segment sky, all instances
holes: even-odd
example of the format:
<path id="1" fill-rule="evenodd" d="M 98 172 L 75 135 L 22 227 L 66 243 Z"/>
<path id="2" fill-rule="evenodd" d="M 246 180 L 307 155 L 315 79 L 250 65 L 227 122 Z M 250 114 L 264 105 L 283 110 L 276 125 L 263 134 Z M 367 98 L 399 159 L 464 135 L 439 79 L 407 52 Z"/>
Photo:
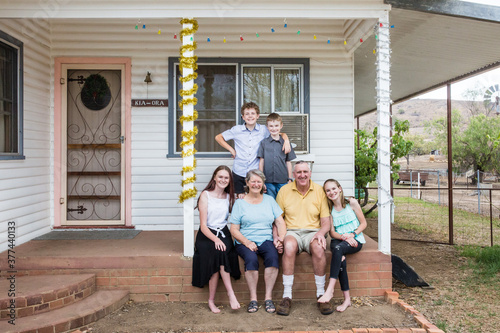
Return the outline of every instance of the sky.
<path id="1" fill-rule="evenodd" d="M 483 4 L 490 5 L 498 5 L 498 0 L 465 0 L 465 3 L 466 2 L 470 2 Z M 464 0 L 460 0 L 460 1 L 464 1 Z"/>

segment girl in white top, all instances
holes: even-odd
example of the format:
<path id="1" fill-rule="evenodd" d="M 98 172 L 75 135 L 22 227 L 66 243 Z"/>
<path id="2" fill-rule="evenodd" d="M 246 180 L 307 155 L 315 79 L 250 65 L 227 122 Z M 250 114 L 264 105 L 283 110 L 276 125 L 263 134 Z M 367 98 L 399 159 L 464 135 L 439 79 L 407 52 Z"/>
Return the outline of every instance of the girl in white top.
<path id="1" fill-rule="evenodd" d="M 208 304 L 211 311 L 218 314 L 221 310 L 215 305 L 214 300 L 219 278 L 221 276 L 228 294 L 231 309 L 239 309 L 240 305 L 233 291 L 231 280 L 231 276 L 236 279 L 240 279 L 240 273 L 238 257 L 234 249 L 233 241 L 227 225 L 227 220 L 235 199 L 231 170 L 226 166 L 219 166 L 214 172 L 209 183 L 200 195 L 197 205 L 200 213 L 200 229 L 195 240 L 195 253 L 193 259 L 193 266 L 192 285 L 202 288 L 208 283 L 209 287 L 209 295 Z"/>

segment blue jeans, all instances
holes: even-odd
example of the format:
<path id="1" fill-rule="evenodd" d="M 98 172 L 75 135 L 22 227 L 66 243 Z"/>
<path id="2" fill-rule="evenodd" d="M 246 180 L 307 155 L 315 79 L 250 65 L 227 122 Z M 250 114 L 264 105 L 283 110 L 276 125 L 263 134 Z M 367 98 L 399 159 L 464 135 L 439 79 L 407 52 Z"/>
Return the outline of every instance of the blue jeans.
<path id="1" fill-rule="evenodd" d="M 286 185 L 286 183 L 270 183 L 266 182 L 265 185 L 267 190 L 266 194 L 270 195 L 271 196 L 275 199 L 279 191 L 282 186 Z"/>

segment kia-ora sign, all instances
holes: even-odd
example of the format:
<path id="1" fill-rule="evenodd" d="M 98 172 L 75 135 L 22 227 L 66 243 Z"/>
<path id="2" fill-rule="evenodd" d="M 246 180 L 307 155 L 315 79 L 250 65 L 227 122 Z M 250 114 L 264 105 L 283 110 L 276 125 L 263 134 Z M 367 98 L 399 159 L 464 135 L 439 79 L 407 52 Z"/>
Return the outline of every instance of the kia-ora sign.
<path id="1" fill-rule="evenodd" d="M 167 107 L 168 105 L 168 99 L 132 99 L 131 107 Z"/>

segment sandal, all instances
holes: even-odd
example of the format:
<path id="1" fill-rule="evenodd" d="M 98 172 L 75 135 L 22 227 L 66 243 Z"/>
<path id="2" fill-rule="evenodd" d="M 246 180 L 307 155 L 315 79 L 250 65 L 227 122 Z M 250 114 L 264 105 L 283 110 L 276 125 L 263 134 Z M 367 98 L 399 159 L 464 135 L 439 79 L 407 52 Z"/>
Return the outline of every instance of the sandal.
<path id="1" fill-rule="evenodd" d="M 248 306 L 247 308 L 247 312 L 252 313 L 254 313 L 258 311 L 258 305 L 257 301 L 251 300 L 253 301 L 250 301 Z"/>
<path id="2" fill-rule="evenodd" d="M 273 301 L 271 300 L 265 300 L 265 309 L 267 313 L 275 313 L 276 309 Z"/>

